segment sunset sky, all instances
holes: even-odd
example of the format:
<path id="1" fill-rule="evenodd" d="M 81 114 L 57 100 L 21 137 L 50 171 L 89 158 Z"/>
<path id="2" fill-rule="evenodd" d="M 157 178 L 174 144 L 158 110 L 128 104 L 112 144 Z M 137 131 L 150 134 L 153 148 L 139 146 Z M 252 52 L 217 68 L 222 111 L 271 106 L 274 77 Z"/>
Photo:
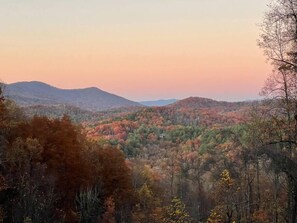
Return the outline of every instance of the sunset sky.
<path id="1" fill-rule="evenodd" d="M 165 98 L 176 98 L 180 99 L 190 96 L 199 96 L 228 101 L 255 99 L 271 69 L 257 45 L 260 30 L 257 24 L 261 23 L 264 13 L 267 9 L 268 0 L 104 0 L 0 0 L 0 80 L 6 83 L 35 80 L 42 81 L 60 88 L 80 88 L 94 86 L 106 91 L 117 94 L 132 100 L 149 100 Z"/>

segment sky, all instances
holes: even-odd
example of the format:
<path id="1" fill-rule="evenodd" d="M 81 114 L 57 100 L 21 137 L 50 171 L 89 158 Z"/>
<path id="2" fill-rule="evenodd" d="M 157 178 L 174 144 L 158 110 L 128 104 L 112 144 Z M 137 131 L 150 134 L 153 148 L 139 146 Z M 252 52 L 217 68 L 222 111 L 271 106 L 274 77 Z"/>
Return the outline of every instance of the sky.
<path id="1" fill-rule="evenodd" d="M 60 88 L 70 89 L 75 88 L 95 87 L 136 101 L 172 98 L 182 99 L 191 96 L 197 96 L 229 101 L 248 100 L 256 99 L 271 69 L 257 43 L 260 32 L 259 25 L 267 8 L 268 0 L 104 0 L 0 0 L 0 80 L 6 83 L 22 81 L 41 81 Z"/>

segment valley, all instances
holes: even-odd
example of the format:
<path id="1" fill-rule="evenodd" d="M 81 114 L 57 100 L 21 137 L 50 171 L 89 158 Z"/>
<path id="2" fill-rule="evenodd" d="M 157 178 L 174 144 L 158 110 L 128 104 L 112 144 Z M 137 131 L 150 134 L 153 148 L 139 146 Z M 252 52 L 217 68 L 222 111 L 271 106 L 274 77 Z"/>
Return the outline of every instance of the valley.
<path id="1" fill-rule="evenodd" d="M 91 173 L 87 173 L 89 168 L 99 168 L 97 174 L 96 192 L 101 193 L 101 218 L 104 223 L 106 216 L 113 216 L 119 211 L 123 212 L 121 216 L 136 222 L 160 222 L 170 210 L 171 205 L 181 205 L 181 215 L 185 214 L 190 222 L 204 222 L 213 219 L 220 219 L 213 213 L 229 213 L 229 205 L 241 206 L 239 201 L 250 202 L 261 202 L 245 197 L 246 193 L 252 193 L 268 199 L 269 195 L 259 191 L 249 192 L 248 186 L 263 187 L 271 184 L 270 175 L 266 174 L 269 162 L 265 164 L 265 159 L 254 157 L 257 149 L 253 144 L 255 131 L 263 131 L 257 127 L 252 126 L 257 123 L 253 115 L 264 111 L 267 105 L 262 101 L 236 102 L 223 102 L 197 97 L 190 97 L 165 106 L 146 107 L 142 106 L 122 107 L 101 111 L 94 111 L 88 107 L 84 109 L 66 104 L 49 105 L 47 104 L 25 105 L 21 102 L 16 101 L 19 105 L 6 101 L 7 109 L 16 112 L 10 119 L 14 120 L 13 116 L 19 116 L 18 126 L 26 125 L 30 133 L 22 133 L 24 140 L 36 140 L 42 143 L 45 136 L 50 144 L 42 144 L 44 156 L 42 163 L 49 168 L 55 167 L 47 161 L 50 152 L 52 137 L 57 137 L 57 145 L 51 149 L 59 153 L 57 149 L 61 148 L 59 142 L 67 143 L 67 137 L 73 137 L 74 144 L 65 144 L 68 151 L 59 155 L 59 159 L 53 157 L 51 162 L 66 162 L 58 160 L 69 159 L 63 155 L 74 153 L 72 147 L 76 148 L 80 158 L 84 160 L 80 168 L 84 168 L 85 173 L 79 171 L 77 174 L 83 174 L 83 179 Z M 236 216 L 246 223 L 250 218 L 257 219 L 257 208 L 248 213 L 236 211 Z M 61 130 L 59 135 L 41 130 L 48 125 Z M 69 171 L 64 174 L 75 174 L 74 160 L 68 164 Z M 106 205 L 120 205 L 121 201 L 126 203 L 118 209 L 109 210 Z M 83 183 L 78 181 L 71 186 L 73 194 L 77 187 L 82 187 Z M 121 199 L 118 189 L 128 192 L 127 197 Z M 57 169 L 52 172 L 44 171 L 45 176 L 55 176 Z M 261 180 L 249 181 L 256 178 L 255 174 L 261 176 Z M 10 148 L 14 150 L 17 141 L 12 142 Z M 122 165 L 121 169 L 117 169 L 115 165 Z M 38 168 L 32 163 L 30 168 Z M 109 199 L 113 199 L 112 204 L 108 204 Z M 285 196 L 285 189 L 280 192 Z M 74 195 L 69 195 L 70 201 Z M 73 217 L 68 216 L 70 222 Z M 96 193 L 91 190 L 87 193 Z M 67 165 L 62 163 L 54 165 Z M 11 131 L 16 131 L 14 126 Z M 69 133 L 74 130 L 75 134 Z M 116 217 L 111 218 L 117 221 Z M 71 201 L 68 205 L 72 206 Z"/>
<path id="2" fill-rule="evenodd" d="M 297 223 L 297 0 L 235 0 L 223 1 L 191 0 L 175 1 L 143 0 L 75 1 L 0 0 L 0 7 L 0 179 L 0 223 Z"/>

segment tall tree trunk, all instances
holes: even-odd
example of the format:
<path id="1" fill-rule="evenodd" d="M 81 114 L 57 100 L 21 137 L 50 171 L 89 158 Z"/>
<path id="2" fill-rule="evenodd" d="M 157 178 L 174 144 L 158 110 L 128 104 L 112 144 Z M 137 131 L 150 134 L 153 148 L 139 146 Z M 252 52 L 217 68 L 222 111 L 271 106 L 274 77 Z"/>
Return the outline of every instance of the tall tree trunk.
<path id="1" fill-rule="evenodd" d="M 296 223 L 297 221 L 297 187 L 296 182 L 293 182 L 293 189 L 292 194 L 293 192 L 292 196 L 293 194 L 292 209 L 292 223 Z"/>
<path id="2" fill-rule="evenodd" d="M 260 188 L 260 174 L 259 161 L 257 158 L 256 165 L 256 170 L 257 186 L 257 202 L 256 206 L 257 212 L 260 208 L 261 199 Z"/>
<path id="3" fill-rule="evenodd" d="M 274 175 L 274 216 L 273 221 L 274 223 L 278 223 L 278 195 L 279 181 L 279 177 L 278 173 L 275 172 Z"/>

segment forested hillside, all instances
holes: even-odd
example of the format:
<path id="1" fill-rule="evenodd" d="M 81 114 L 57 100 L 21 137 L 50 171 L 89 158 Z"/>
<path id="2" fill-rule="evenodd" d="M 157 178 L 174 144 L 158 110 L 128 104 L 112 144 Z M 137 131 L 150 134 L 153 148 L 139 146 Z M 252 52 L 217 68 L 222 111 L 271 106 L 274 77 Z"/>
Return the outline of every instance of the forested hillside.
<path id="1" fill-rule="evenodd" d="M 191 97 L 163 107 L 124 107 L 99 112 L 93 107 L 78 107 L 64 104 L 36 105 L 20 107 L 0 89 L 0 222 L 9 223 L 199 223 L 297 223 L 297 52 L 297 0 L 272 0 L 262 24 L 259 44 L 272 65 L 273 69 L 261 92 L 266 100 L 245 102 L 223 102 L 205 98 Z M 88 92 L 98 93 L 98 89 L 87 89 Z M 70 93 L 71 98 L 77 98 Z"/>
<path id="2" fill-rule="evenodd" d="M 13 103 L 1 98 L 1 108 L 2 182 L 1 188 L 2 204 L 2 215 L 5 222 L 21 222 L 25 220 L 34 222 L 178 222 L 173 219 L 184 219 L 179 222 L 269 222 L 276 218 L 279 222 L 284 222 L 291 212 L 286 201 L 291 198 L 287 188 L 293 186 L 287 183 L 287 174 L 294 174 L 295 162 L 288 157 L 278 143 L 284 145 L 288 143 L 285 138 L 281 141 L 277 141 L 277 134 L 286 134 L 280 126 L 284 121 L 279 114 L 277 120 L 267 112 L 271 105 L 263 102 L 229 103 L 222 103 L 200 98 L 190 98 L 171 106 L 149 108 L 98 118 L 96 122 L 83 121 L 81 127 L 72 124 L 68 117 L 56 118 L 39 117 L 27 118 L 24 112 Z M 269 148 L 277 146 L 278 150 Z"/>

